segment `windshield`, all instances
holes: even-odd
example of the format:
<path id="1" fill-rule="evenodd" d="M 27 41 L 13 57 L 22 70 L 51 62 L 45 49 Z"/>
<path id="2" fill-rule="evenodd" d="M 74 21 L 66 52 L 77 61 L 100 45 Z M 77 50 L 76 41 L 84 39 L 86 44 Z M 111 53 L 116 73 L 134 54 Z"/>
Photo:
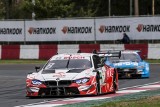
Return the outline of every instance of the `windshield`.
<path id="1" fill-rule="evenodd" d="M 108 60 L 112 62 L 116 61 L 125 60 L 134 61 L 139 62 L 141 60 L 139 56 L 137 54 L 133 53 L 122 53 L 120 58 L 116 57 L 108 57 Z"/>
<path id="2" fill-rule="evenodd" d="M 120 60 L 119 57 L 108 57 L 108 59 L 109 61 L 114 63 L 114 61 L 116 61 Z"/>
<path id="3" fill-rule="evenodd" d="M 53 60 L 48 63 L 44 68 L 46 70 L 62 69 L 68 68 L 70 69 L 77 68 L 75 69 L 80 68 L 87 69 L 92 67 L 91 61 L 87 59 L 68 59 L 66 60 Z"/>
<path id="4" fill-rule="evenodd" d="M 121 56 L 120 60 L 127 60 L 139 62 L 141 60 L 139 56 L 137 54 L 133 53 L 123 53 Z"/>

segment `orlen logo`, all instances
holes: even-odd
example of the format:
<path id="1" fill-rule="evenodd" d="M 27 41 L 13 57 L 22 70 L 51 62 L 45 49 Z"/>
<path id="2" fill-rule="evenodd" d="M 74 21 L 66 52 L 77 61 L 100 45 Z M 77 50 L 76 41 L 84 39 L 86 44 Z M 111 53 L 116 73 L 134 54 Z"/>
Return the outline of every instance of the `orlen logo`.
<path id="1" fill-rule="evenodd" d="M 103 25 L 101 25 L 99 29 L 100 32 L 103 33 L 105 29 L 105 26 Z"/>
<path id="2" fill-rule="evenodd" d="M 138 32 L 141 32 L 143 28 L 143 24 L 139 24 L 137 28 L 136 28 Z"/>

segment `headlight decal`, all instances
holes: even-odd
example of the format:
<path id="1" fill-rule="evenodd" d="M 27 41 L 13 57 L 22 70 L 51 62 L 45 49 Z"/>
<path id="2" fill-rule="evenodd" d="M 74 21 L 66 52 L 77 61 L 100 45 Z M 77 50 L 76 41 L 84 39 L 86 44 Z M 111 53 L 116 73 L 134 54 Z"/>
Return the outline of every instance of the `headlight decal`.
<path id="1" fill-rule="evenodd" d="M 83 84 L 89 81 L 89 78 L 83 78 L 75 80 L 76 83 L 79 84 Z"/>
<path id="2" fill-rule="evenodd" d="M 34 85 L 41 85 L 43 83 L 39 80 L 33 80 L 30 82 Z"/>
<path id="3" fill-rule="evenodd" d="M 139 69 L 144 69 L 145 68 L 142 64 L 141 66 L 136 67 Z"/>

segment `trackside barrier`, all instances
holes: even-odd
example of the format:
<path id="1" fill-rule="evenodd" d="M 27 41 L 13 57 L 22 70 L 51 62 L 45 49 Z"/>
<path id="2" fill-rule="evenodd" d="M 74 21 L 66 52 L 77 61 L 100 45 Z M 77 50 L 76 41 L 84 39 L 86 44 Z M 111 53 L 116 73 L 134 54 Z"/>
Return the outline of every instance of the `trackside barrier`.
<path id="1" fill-rule="evenodd" d="M 160 59 L 160 44 L 148 44 L 148 59 Z"/>
<path id="2" fill-rule="evenodd" d="M 79 44 L 79 48 L 82 52 L 91 53 L 92 53 L 94 49 L 97 49 L 95 50 L 100 51 L 100 45 L 98 44 Z"/>
<path id="3" fill-rule="evenodd" d="M 39 45 L 20 45 L 20 54 L 19 59 L 39 59 Z"/>
<path id="4" fill-rule="evenodd" d="M 57 45 L 39 45 L 39 55 L 38 59 L 48 59 L 52 56 L 56 54 L 57 54 L 57 48 L 58 50 Z"/>
<path id="5" fill-rule="evenodd" d="M 1 48 L 1 59 L 19 59 L 20 53 L 20 45 L 2 45 Z"/>
<path id="6" fill-rule="evenodd" d="M 100 50 L 103 51 L 112 49 L 110 50 L 124 50 L 125 48 L 123 44 L 106 44 L 108 45 L 104 44 L 101 44 L 100 46 Z"/>
<path id="7" fill-rule="evenodd" d="M 149 58 L 147 57 L 148 55 L 148 44 L 126 44 L 124 45 L 125 49 L 132 50 L 140 50 L 141 52 L 140 51 L 140 56 L 143 58 Z"/>
<path id="8" fill-rule="evenodd" d="M 53 44 L 51 45 L 0 45 L 0 59 L 45 59 L 47 60 L 52 56 L 58 53 L 76 53 L 79 49 L 83 52 L 92 52 L 95 48 L 97 51 L 102 50 L 113 49 L 122 50 L 126 49 L 133 50 L 140 50 L 141 52 L 141 56 L 147 56 L 148 59 L 160 59 L 160 44 L 124 44 L 126 45 L 120 44 L 88 44 L 64 45 L 57 45 Z"/>
<path id="9" fill-rule="evenodd" d="M 58 54 L 63 53 L 74 53 L 78 51 L 79 49 L 79 45 L 58 45 Z"/>

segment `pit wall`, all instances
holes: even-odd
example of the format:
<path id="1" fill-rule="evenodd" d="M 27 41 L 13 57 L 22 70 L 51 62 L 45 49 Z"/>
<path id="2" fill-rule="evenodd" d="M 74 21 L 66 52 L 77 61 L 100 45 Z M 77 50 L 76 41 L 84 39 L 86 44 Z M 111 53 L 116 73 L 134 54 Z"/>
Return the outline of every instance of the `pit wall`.
<path id="1" fill-rule="evenodd" d="M 83 52 L 92 52 L 95 48 L 97 51 L 111 49 L 126 50 L 124 49 L 133 50 L 140 50 L 141 52 L 141 57 L 145 57 L 148 59 L 160 59 L 160 44 L 123 44 L 85 44 L 65 45 L 58 45 L 52 44 L 54 45 L 0 45 L 0 59 L 43 59 L 47 60 L 52 56 L 58 53 L 76 53 L 79 49 Z"/>

